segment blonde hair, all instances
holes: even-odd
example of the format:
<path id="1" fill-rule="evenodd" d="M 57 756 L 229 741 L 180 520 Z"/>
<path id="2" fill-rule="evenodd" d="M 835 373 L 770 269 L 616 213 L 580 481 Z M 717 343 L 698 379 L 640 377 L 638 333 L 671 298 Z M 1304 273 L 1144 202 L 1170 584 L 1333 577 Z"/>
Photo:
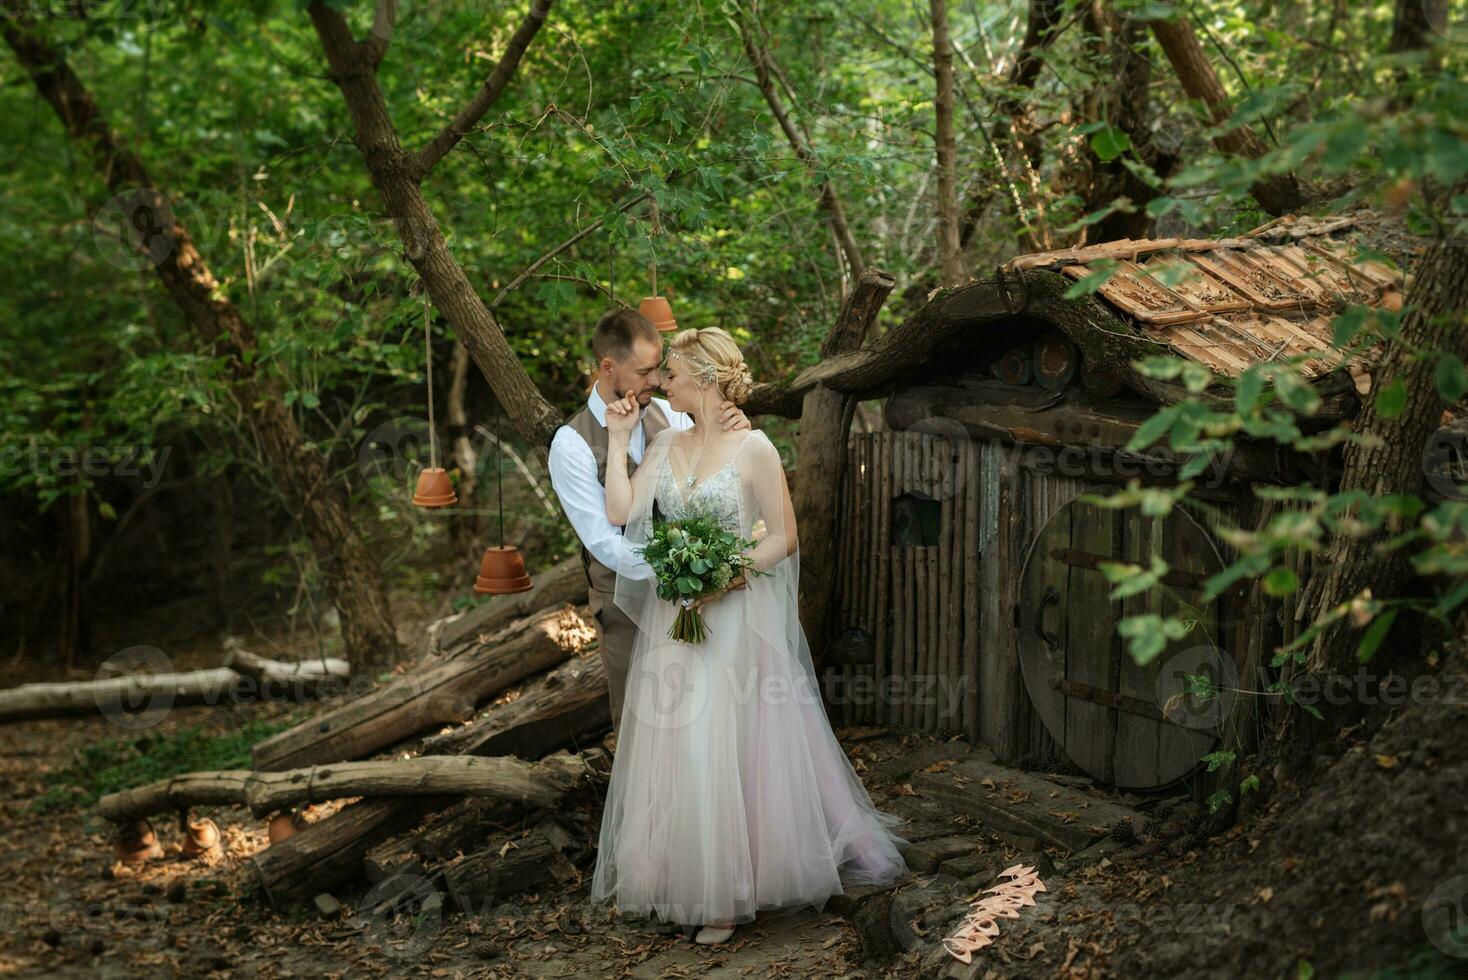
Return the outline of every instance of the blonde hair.
<path id="1" fill-rule="evenodd" d="M 689 363 L 692 375 L 717 383 L 719 391 L 729 400 L 740 405 L 750 396 L 754 382 L 743 356 L 733 338 L 723 328 L 685 328 L 671 339 L 669 357 L 677 356 Z"/>

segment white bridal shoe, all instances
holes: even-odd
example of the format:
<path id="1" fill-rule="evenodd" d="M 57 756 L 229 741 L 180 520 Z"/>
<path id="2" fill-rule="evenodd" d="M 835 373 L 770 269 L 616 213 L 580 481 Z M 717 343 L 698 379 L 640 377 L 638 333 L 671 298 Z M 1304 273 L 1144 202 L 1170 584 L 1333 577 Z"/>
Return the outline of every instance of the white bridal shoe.
<path id="1" fill-rule="evenodd" d="M 702 944 L 720 944 L 731 938 L 735 930 L 732 926 L 725 928 L 717 928 L 713 926 L 704 926 L 695 937 L 695 942 Z"/>

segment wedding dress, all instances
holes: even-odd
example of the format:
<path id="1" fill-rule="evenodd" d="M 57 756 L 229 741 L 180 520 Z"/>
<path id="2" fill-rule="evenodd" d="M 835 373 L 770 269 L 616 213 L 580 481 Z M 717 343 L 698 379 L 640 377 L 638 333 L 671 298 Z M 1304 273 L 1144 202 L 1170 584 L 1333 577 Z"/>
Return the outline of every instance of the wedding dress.
<path id="1" fill-rule="evenodd" d="M 689 489 L 669 461 L 676 431 L 666 429 L 647 450 L 633 477 L 633 501 L 625 533 L 630 551 L 646 543 L 655 509 L 666 521 L 701 514 L 746 538 L 760 538 L 751 553 L 764 575 L 746 574 L 747 584 L 701 607 L 708 634 L 700 645 L 667 638 L 677 606 L 656 596 L 651 570 L 641 559 L 628 558 L 619 569 L 614 599 L 638 626 L 591 884 L 591 901 L 614 900 L 619 909 L 686 925 L 716 922 L 746 923 L 765 910 L 820 909 L 849 883 L 887 884 L 906 872 L 901 850 L 910 842 L 893 832 L 901 818 L 877 810 L 830 727 L 798 616 L 798 548 L 787 554 L 794 528 L 785 528 L 786 483 L 778 452 L 763 432 L 748 430 L 726 464 Z"/>

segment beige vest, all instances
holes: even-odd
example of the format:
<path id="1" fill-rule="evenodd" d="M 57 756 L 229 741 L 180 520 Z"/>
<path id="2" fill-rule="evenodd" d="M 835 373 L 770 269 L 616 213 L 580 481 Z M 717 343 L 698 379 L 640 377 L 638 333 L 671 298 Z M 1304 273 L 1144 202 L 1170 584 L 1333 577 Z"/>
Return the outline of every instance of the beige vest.
<path id="1" fill-rule="evenodd" d="M 598 422 L 590 407 L 585 406 L 565 423 L 580 435 L 591 449 L 596 462 L 598 482 L 605 486 L 608 456 L 609 436 L 606 427 Z M 615 571 L 606 567 L 583 546 L 581 550 L 582 559 L 591 587 L 609 593 L 615 591 Z M 643 414 L 644 442 L 644 456 L 655 437 L 669 425 L 668 420 L 656 401 L 651 401 Z M 627 461 L 627 470 L 630 477 L 636 471 L 638 463 L 629 455 Z"/>

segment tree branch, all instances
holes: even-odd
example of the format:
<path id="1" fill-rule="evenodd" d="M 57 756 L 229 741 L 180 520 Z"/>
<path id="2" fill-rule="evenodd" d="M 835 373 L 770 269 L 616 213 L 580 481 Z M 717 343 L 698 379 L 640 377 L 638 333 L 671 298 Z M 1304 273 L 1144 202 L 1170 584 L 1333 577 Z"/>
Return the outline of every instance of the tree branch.
<path id="1" fill-rule="evenodd" d="M 421 181 L 431 170 L 477 123 L 499 97 L 513 75 L 527 48 L 546 20 L 554 0 L 533 0 L 533 5 L 511 39 L 504 53 L 474 98 L 426 145 L 411 156 L 410 165 L 416 179 Z"/>
<path id="2" fill-rule="evenodd" d="M 809 170 L 815 170 L 819 164 L 816 154 L 806 138 L 792 121 L 771 75 L 772 69 L 778 71 L 768 50 L 759 45 L 745 11 L 739 9 L 736 17 L 744 48 L 755 71 L 757 84 L 782 130 L 786 135 L 796 155 Z M 867 268 L 847 220 L 844 208 L 832 182 L 828 177 L 821 184 L 821 203 L 849 267 L 853 283 Z"/>

